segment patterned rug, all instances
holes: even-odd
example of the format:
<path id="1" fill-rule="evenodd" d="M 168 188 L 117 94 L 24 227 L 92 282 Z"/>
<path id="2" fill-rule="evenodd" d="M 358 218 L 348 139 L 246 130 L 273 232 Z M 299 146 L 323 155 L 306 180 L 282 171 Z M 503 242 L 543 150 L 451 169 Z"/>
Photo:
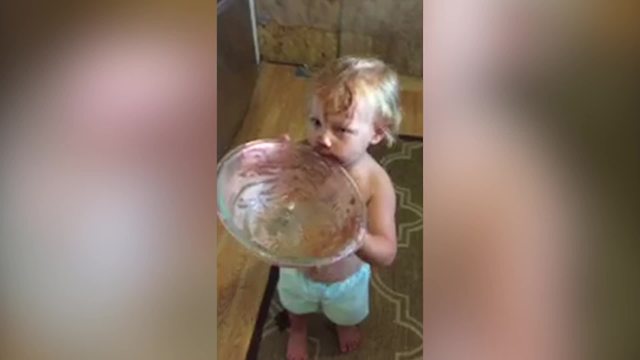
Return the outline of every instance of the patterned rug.
<path id="1" fill-rule="evenodd" d="M 337 335 L 332 324 L 321 314 L 311 316 L 309 322 L 309 359 L 318 360 L 345 359 L 390 360 L 422 360 L 422 259 L 423 249 L 422 236 L 423 232 L 422 203 L 422 138 L 403 137 L 392 147 L 381 146 L 372 150 L 372 154 L 389 173 L 394 183 L 398 204 L 396 218 L 398 225 L 398 253 L 394 264 L 388 268 L 375 268 L 372 274 L 370 296 L 370 315 L 361 325 L 363 340 L 361 348 L 355 352 L 346 355 L 341 353 L 338 347 Z M 277 268 L 273 267 L 263 302 L 263 307 L 257 322 L 253 340 L 247 358 L 251 360 L 281 360 L 286 358 L 286 347 L 288 336 L 286 313 L 279 301 L 275 287 L 277 280 Z"/>

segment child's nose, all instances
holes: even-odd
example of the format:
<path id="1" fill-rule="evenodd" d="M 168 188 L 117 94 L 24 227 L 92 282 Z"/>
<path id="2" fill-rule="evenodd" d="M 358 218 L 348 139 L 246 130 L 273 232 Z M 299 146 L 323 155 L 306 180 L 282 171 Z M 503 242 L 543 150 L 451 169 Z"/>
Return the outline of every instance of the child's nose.
<path id="1" fill-rule="evenodd" d="M 320 135 L 319 142 L 322 145 L 330 149 L 332 142 L 330 138 L 330 135 L 328 131 L 325 131 L 324 133 Z"/>

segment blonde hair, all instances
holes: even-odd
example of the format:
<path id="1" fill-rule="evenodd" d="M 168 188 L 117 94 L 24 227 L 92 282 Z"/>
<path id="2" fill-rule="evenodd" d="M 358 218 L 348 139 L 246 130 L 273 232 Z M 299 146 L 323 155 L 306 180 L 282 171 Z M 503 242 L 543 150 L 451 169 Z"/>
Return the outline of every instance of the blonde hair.
<path id="1" fill-rule="evenodd" d="M 329 63 L 317 76 L 315 80 L 314 95 L 318 96 L 323 101 L 325 116 L 347 113 L 348 118 L 352 116 L 357 103 L 361 99 L 367 100 L 375 107 L 376 115 L 375 121 L 382 124 L 387 145 L 392 145 L 399 128 L 402 118 L 402 113 L 399 101 L 399 85 L 397 73 L 382 61 L 374 58 L 342 57 Z"/>

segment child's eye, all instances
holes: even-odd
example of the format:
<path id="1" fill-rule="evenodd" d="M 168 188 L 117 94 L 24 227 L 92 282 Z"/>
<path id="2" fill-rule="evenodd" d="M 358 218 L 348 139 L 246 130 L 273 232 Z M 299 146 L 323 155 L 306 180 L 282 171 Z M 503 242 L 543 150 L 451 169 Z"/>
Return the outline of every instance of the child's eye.
<path id="1" fill-rule="evenodd" d="M 316 127 L 316 128 L 321 126 L 321 123 L 319 119 L 314 117 L 310 118 L 310 120 L 313 126 Z"/>

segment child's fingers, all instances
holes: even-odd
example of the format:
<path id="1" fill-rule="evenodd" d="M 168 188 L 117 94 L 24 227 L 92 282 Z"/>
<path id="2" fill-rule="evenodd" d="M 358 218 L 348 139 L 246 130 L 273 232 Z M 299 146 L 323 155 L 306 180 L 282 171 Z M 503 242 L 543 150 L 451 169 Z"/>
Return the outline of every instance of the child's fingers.
<path id="1" fill-rule="evenodd" d="M 291 139 L 289 135 L 290 134 L 284 134 L 279 137 L 279 139 L 282 141 L 291 141 Z"/>

